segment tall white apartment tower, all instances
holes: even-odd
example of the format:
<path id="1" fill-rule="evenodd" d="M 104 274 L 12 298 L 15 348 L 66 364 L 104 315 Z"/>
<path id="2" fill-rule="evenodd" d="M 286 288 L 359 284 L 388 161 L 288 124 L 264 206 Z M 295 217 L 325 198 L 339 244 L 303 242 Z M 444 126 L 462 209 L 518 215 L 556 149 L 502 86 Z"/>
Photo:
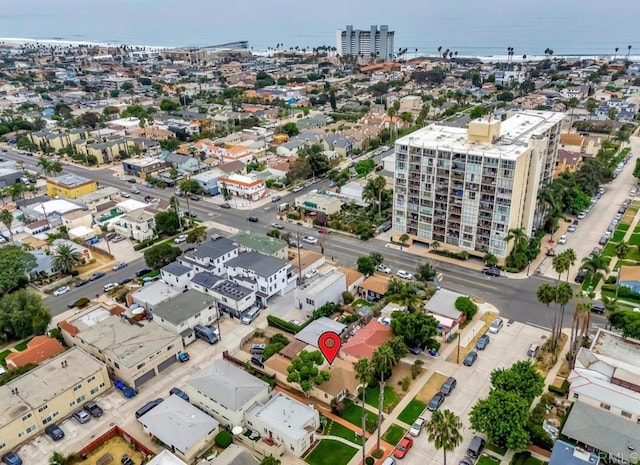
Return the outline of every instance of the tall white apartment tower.
<path id="1" fill-rule="evenodd" d="M 504 122 L 491 116 L 471 121 L 467 129 L 432 124 L 397 140 L 395 146 L 393 225 L 394 234 L 408 234 L 414 242 L 431 243 L 435 241 L 453 250 L 463 250 L 480 257 L 489 251 L 502 261 L 507 256 L 512 245 L 506 241 L 509 229 L 521 228 L 528 236 L 543 222 L 537 196 L 540 187 L 553 180 L 561 123 L 566 114 L 546 111 L 521 111 L 511 114 Z"/>
<path id="2" fill-rule="evenodd" d="M 372 25 L 369 30 L 354 30 L 352 25 L 347 25 L 344 30 L 338 30 L 336 40 L 338 53 L 342 55 L 362 55 L 367 57 L 374 53 L 381 59 L 386 60 L 392 58 L 394 51 L 394 39 L 395 31 L 389 31 L 388 25 L 381 25 L 379 29 L 376 25 Z"/>

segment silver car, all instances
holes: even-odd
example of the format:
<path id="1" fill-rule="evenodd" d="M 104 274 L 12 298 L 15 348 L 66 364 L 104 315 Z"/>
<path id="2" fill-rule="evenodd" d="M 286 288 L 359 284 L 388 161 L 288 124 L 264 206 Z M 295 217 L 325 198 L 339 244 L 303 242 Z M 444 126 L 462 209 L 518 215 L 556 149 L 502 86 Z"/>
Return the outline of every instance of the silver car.
<path id="1" fill-rule="evenodd" d="M 87 422 L 91 419 L 91 416 L 86 410 L 82 409 L 78 409 L 73 412 L 73 416 L 79 423 L 83 424 Z"/>

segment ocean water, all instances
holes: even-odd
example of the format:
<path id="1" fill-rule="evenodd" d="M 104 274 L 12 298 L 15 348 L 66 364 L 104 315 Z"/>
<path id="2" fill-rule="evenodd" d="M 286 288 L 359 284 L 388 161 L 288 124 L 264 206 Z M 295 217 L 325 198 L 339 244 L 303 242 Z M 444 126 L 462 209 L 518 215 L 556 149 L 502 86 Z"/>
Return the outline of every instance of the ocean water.
<path id="1" fill-rule="evenodd" d="M 284 44 L 284 48 L 326 45 L 335 46 L 336 30 L 350 24 L 357 28 L 368 29 L 371 24 L 387 24 L 396 32 L 395 46 L 409 49 L 407 54 L 437 54 L 438 46 L 458 52 L 458 56 L 482 56 L 505 55 L 507 47 L 514 47 L 515 57 L 541 55 L 546 48 L 554 49 L 554 56 L 577 55 L 613 55 L 616 47 L 620 49 L 618 56 L 627 53 L 627 46 L 632 45 L 631 55 L 640 54 L 640 35 L 637 24 L 640 17 L 640 0 L 527 0 L 523 1 L 503 0 L 474 1 L 470 0 L 423 1 L 411 0 L 326 0 L 322 1 L 256 0 L 3 0 L 0 4 L 0 36 L 52 40 L 164 46 L 202 46 L 245 40 L 257 51 Z"/>

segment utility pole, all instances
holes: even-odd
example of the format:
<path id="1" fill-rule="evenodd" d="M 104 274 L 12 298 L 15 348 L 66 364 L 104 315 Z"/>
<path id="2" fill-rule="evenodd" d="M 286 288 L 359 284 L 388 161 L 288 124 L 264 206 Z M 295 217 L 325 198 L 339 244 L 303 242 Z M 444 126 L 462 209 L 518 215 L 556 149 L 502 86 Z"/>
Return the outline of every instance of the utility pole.
<path id="1" fill-rule="evenodd" d="M 296 231 L 296 239 L 297 255 L 298 259 L 299 277 L 299 282 L 301 285 L 302 281 L 302 270 L 301 263 L 300 246 L 299 231 Z"/>

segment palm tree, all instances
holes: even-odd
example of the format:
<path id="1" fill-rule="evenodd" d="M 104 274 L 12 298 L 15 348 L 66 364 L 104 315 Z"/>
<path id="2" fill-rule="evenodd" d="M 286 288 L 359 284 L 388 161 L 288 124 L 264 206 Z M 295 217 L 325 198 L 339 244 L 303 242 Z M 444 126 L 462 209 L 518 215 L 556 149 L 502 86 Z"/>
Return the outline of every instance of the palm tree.
<path id="1" fill-rule="evenodd" d="M 628 52 L 626 57 L 626 61 L 629 61 L 630 54 L 632 47 L 631 45 L 628 45 Z"/>
<path id="2" fill-rule="evenodd" d="M 498 258 L 493 254 L 489 252 L 488 252 L 483 256 L 483 260 L 487 265 L 492 266 L 497 264 L 498 260 Z"/>
<path id="3" fill-rule="evenodd" d="M 60 174 L 63 170 L 62 164 L 58 161 L 55 161 L 50 164 L 49 170 L 50 168 L 50 173 L 55 176 Z"/>
<path id="4" fill-rule="evenodd" d="M 553 257 L 552 266 L 555 272 L 558 273 L 558 281 L 562 280 L 561 279 L 561 274 L 568 271 L 570 267 L 570 264 L 564 252 Z"/>
<path id="5" fill-rule="evenodd" d="M 623 260 L 626 256 L 630 249 L 630 245 L 627 242 L 623 241 L 615 245 L 615 252 L 616 256 L 619 260 Z"/>
<path id="6" fill-rule="evenodd" d="M 598 256 L 586 257 L 584 258 L 582 267 L 586 273 L 586 277 L 589 281 L 593 283 L 593 280 L 597 278 L 597 281 L 602 278 L 603 278 L 604 274 L 602 273 L 608 273 L 609 269 L 604 257 L 600 255 L 596 255 Z"/>
<path id="7" fill-rule="evenodd" d="M 169 201 L 170 206 L 173 208 L 176 213 L 178 217 L 179 227 L 181 231 L 182 229 L 182 225 L 179 207 L 180 207 L 179 201 L 177 197 L 176 196 L 172 196 Z"/>
<path id="8" fill-rule="evenodd" d="M 261 460 L 260 465 L 281 465 L 281 461 L 275 457 L 271 455 L 267 456 L 266 456 Z"/>
<path id="9" fill-rule="evenodd" d="M 67 244 L 62 244 L 54 250 L 53 259 L 53 264 L 61 273 L 66 274 L 71 273 L 75 268 L 79 264 L 83 261 L 81 253 L 76 250 L 71 246 Z"/>
<path id="10" fill-rule="evenodd" d="M 27 189 L 25 185 L 21 183 L 16 183 L 9 187 L 9 193 L 12 199 L 12 200 L 16 201 L 20 199 L 20 198 L 24 198 L 24 193 L 25 193 Z"/>
<path id="11" fill-rule="evenodd" d="M 556 295 L 556 291 L 555 287 L 548 283 L 544 283 L 537 288 L 536 294 L 537 300 L 541 303 L 545 305 L 549 308 L 550 304 L 554 302 Z M 553 324 L 552 329 L 552 335 L 555 334 L 557 325 L 557 314 L 554 312 Z"/>
<path id="12" fill-rule="evenodd" d="M 432 241 L 430 245 L 430 248 L 435 252 L 437 252 L 438 251 L 440 247 L 440 243 L 437 241 Z"/>
<path id="13" fill-rule="evenodd" d="M 37 167 L 41 167 L 43 174 L 45 174 L 45 176 L 49 176 L 51 173 L 51 168 L 52 162 L 47 158 L 43 156 L 38 160 Z"/>
<path id="14" fill-rule="evenodd" d="M 385 386 L 385 379 L 397 362 L 396 357 L 392 349 L 388 344 L 383 344 L 373 353 L 372 360 L 374 370 L 380 377 L 378 410 L 377 441 L 376 451 L 380 449 L 381 424 L 382 420 L 382 411 Z"/>
<path id="15" fill-rule="evenodd" d="M 7 229 L 10 235 L 10 238 L 12 242 L 13 240 L 13 233 L 11 229 L 11 225 L 12 225 L 14 219 L 13 216 L 9 210 L 5 209 L 3 209 L 0 213 L 0 221 Z"/>
<path id="16" fill-rule="evenodd" d="M 196 181 L 188 179 L 183 179 L 179 184 L 179 188 L 184 194 L 186 199 L 187 205 L 187 210 L 191 218 L 191 214 L 189 200 L 190 195 L 200 193 L 202 190 L 200 186 Z"/>
<path id="17" fill-rule="evenodd" d="M 506 241 L 508 242 L 512 240 L 514 241 L 515 247 L 520 246 L 518 245 L 526 244 L 527 238 L 526 234 L 522 228 L 513 228 L 508 230 L 508 234 L 506 237 Z"/>
<path id="18" fill-rule="evenodd" d="M 106 243 L 108 248 L 108 251 L 109 255 L 113 255 L 111 253 L 110 246 L 110 242 L 107 236 L 108 229 L 108 225 L 105 223 L 99 225 L 102 232 Z"/>
<path id="19" fill-rule="evenodd" d="M 372 380 L 373 374 L 373 368 L 371 362 L 366 358 L 360 358 L 354 365 L 354 371 L 356 380 L 362 385 L 362 408 L 363 412 L 362 423 L 362 437 L 363 445 L 362 449 L 363 459 L 363 464 L 366 457 L 366 420 L 367 418 L 365 404 L 365 396 L 367 387 Z"/>
<path id="20" fill-rule="evenodd" d="M 378 214 L 381 215 L 381 209 L 382 203 L 381 198 L 386 186 L 386 179 L 382 176 L 377 176 L 374 178 L 369 179 L 366 185 L 363 190 L 362 195 L 364 200 L 370 201 L 374 201 L 377 205 L 378 209 Z"/>
<path id="21" fill-rule="evenodd" d="M 616 59 L 617 58 L 617 54 L 619 50 L 619 48 L 617 47 L 615 47 L 614 61 L 613 59 L 614 63 Z"/>
<path id="22" fill-rule="evenodd" d="M 555 350 L 556 345 L 560 337 L 562 329 L 566 305 L 570 302 L 573 297 L 573 289 L 570 284 L 566 282 L 562 282 L 556 287 L 556 291 L 555 302 L 560 306 L 561 310 L 560 321 L 557 328 L 557 333 L 552 340 L 553 350 Z"/>
<path id="23" fill-rule="evenodd" d="M 458 416 L 452 411 L 446 409 L 444 410 L 437 410 L 432 413 L 430 421 L 425 426 L 425 430 L 429 441 L 433 442 L 436 449 L 441 449 L 443 452 L 444 465 L 447 465 L 447 452 L 452 452 L 461 443 L 462 437 L 460 430 L 463 426 Z"/>
<path id="24" fill-rule="evenodd" d="M 564 255 L 566 260 L 568 264 L 566 280 L 568 283 L 570 268 L 575 264 L 577 260 L 577 256 L 573 248 L 569 248 L 564 251 L 560 254 Z"/>

